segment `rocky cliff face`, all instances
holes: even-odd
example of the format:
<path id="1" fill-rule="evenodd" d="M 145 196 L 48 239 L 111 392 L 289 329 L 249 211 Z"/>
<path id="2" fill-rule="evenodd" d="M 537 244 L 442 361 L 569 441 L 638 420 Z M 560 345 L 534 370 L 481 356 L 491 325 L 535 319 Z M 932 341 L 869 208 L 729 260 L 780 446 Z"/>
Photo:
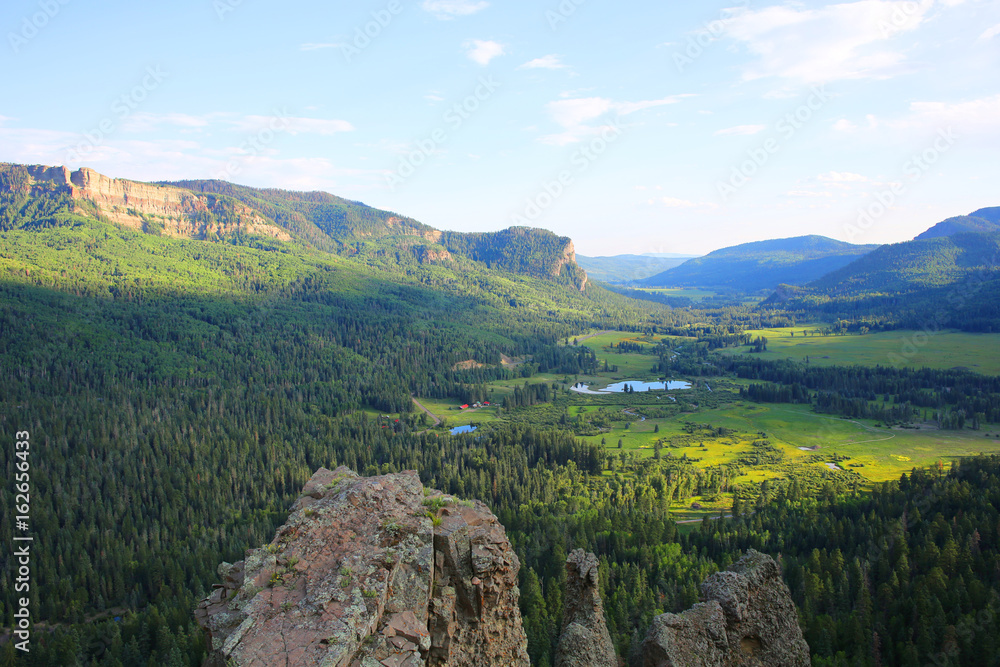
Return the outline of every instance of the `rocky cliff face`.
<path id="1" fill-rule="evenodd" d="M 209 633 L 212 653 L 206 664 L 255 666 L 406 667 L 449 665 L 459 667 L 528 667 L 526 640 L 519 613 L 517 579 L 519 563 L 497 518 L 480 502 L 467 503 L 423 488 L 415 471 L 363 479 L 344 467 L 333 471 L 321 469 L 307 483 L 288 520 L 268 546 L 248 551 L 245 561 L 219 566 L 222 583 L 200 604 L 195 617 Z"/>
<path id="2" fill-rule="evenodd" d="M 775 561 L 766 555 L 751 550 L 729 570 L 711 575 L 702 585 L 702 596 L 706 601 L 681 614 L 664 614 L 655 618 L 643 646 L 643 667 L 807 667 L 810 663 L 809 648 L 803 638 L 798 622 L 796 609 Z"/>
<path id="3" fill-rule="evenodd" d="M 613 644 L 605 621 L 602 601 L 599 594 L 598 558 L 593 554 L 578 549 L 573 551 L 567 559 L 566 568 L 567 575 L 562 628 L 555 659 L 555 667 L 617 667 L 617 662 Z"/>
<path id="4" fill-rule="evenodd" d="M 110 178 L 86 167 L 71 173 L 66 167 L 49 167 L 37 165 L 26 168 L 29 174 L 35 181 L 47 181 L 66 188 L 74 200 L 86 199 L 94 202 L 101 213 L 113 222 L 124 226 L 148 231 L 152 229 L 167 236 L 191 238 L 205 238 L 213 234 L 225 235 L 239 230 L 246 234 L 261 235 L 288 241 L 290 236 L 286 231 L 270 223 L 252 209 L 240 203 L 211 195 L 199 195 L 177 187 Z"/>

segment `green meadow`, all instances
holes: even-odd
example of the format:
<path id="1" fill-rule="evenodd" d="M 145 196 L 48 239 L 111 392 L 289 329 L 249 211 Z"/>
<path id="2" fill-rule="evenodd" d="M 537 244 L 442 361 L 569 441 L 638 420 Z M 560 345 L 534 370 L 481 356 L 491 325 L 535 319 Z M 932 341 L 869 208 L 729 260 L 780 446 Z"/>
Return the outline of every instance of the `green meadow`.
<path id="1" fill-rule="evenodd" d="M 754 355 L 762 359 L 791 359 L 823 365 L 855 364 L 872 366 L 877 365 L 896 367 L 947 369 L 955 367 L 965 367 L 975 372 L 992 375 L 1000 374 L 1000 334 L 979 334 L 954 331 L 946 331 L 932 335 L 906 330 L 864 334 L 826 335 L 817 333 L 827 325 L 817 324 L 780 329 L 764 329 L 747 331 L 753 337 L 762 336 L 768 338 L 768 351 Z M 744 354 L 748 351 L 745 347 L 724 350 L 723 354 Z"/>
<path id="2" fill-rule="evenodd" d="M 653 377 L 652 369 L 657 360 L 654 354 L 618 353 L 611 346 L 626 341 L 639 344 L 652 350 L 664 337 L 646 337 L 639 334 L 626 332 L 612 332 L 597 335 L 581 341 L 580 344 L 592 348 L 601 364 L 606 361 L 609 366 L 618 366 L 618 371 L 608 374 L 600 374 L 611 381 L 618 379 L 634 379 L 641 380 Z"/>

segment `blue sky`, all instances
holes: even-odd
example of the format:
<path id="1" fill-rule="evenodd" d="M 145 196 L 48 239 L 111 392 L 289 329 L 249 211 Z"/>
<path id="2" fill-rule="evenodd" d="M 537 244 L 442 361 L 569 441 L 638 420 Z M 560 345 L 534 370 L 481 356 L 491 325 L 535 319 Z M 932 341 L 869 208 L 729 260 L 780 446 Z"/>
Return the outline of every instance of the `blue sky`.
<path id="1" fill-rule="evenodd" d="M 378 0 L 274 3 L 261 0 L 181 0 L 169 3 L 65 0 L 7 0 L 0 9 L 5 96 L 0 101 L 0 161 L 90 167 L 111 176 L 141 180 L 220 178 L 255 186 L 325 191 L 408 215 L 442 229 L 481 231 L 528 223 L 572 237 L 581 255 L 662 252 L 699 253 L 742 242 L 815 233 L 862 244 L 907 240 L 943 218 L 1000 203 L 1000 3 L 983 0 L 818 2 L 610 2 L 606 0 Z"/>

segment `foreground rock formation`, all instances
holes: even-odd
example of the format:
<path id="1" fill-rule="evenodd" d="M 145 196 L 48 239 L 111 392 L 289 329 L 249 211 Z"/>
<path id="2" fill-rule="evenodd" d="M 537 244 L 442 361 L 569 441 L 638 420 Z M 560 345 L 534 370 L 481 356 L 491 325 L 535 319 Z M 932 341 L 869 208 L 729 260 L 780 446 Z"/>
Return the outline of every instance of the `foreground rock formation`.
<path id="1" fill-rule="evenodd" d="M 599 592 L 598 559 L 594 554 L 578 549 L 569 554 L 566 565 L 567 575 L 562 629 L 555 658 L 555 667 L 617 667 L 617 662 L 613 644 L 605 621 L 602 601 Z"/>
<path id="2" fill-rule="evenodd" d="M 458 667 L 526 667 L 529 663 L 518 604 L 517 574 L 520 565 L 497 518 L 481 502 L 464 502 L 423 488 L 415 471 L 363 479 L 342 466 L 335 471 L 320 469 L 306 485 L 288 520 L 268 546 L 248 551 L 245 561 L 219 566 L 222 582 L 198 607 L 195 618 L 208 633 L 212 652 L 205 664 L 248 666 L 408 667 L 448 665 Z"/>
<path id="3" fill-rule="evenodd" d="M 796 609 L 775 561 L 767 555 L 751 550 L 728 570 L 711 575 L 702 585 L 702 596 L 706 601 L 681 614 L 664 614 L 656 617 L 643 645 L 643 667 L 807 667 L 810 663 L 809 648 L 803 638 L 798 622 Z"/>

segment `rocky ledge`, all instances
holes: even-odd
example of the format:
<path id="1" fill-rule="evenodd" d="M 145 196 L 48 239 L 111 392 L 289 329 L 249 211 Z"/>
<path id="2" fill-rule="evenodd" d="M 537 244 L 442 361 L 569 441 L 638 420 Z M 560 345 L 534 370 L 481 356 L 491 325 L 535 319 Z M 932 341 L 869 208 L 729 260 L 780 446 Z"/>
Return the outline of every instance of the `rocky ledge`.
<path id="1" fill-rule="evenodd" d="M 810 661 L 809 648 L 803 638 L 798 622 L 796 609 L 776 563 L 771 557 L 752 549 L 728 570 L 711 575 L 702 585 L 702 598 L 707 600 L 680 614 L 664 614 L 656 617 L 643 645 L 643 667 L 808 667 Z"/>
<path id="2" fill-rule="evenodd" d="M 526 640 L 519 613 L 517 578 L 519 562 L 498 520 L 483 503 L 462 501 L 435 491 L 425 490 L 414 471 L 363 479 L 343 466 L 334 471 L 320 468 L 306 485 L 288 520 L 268 546 L 248 551 L 244 561 L 219 566 L 222 583 L 197 607 L 196 618 L 209 635 L 211 654 L 205 664 L 246 666 L 407 667 L 450 665 L 455 667 L 528 666 Z"/>

